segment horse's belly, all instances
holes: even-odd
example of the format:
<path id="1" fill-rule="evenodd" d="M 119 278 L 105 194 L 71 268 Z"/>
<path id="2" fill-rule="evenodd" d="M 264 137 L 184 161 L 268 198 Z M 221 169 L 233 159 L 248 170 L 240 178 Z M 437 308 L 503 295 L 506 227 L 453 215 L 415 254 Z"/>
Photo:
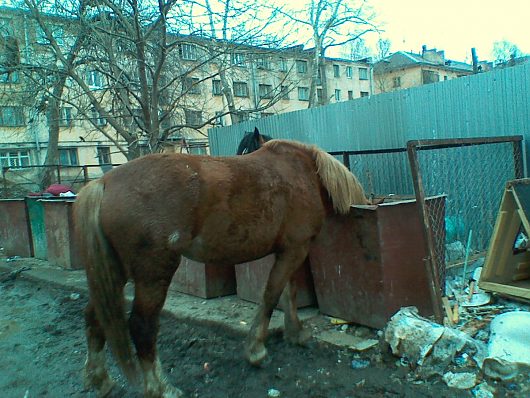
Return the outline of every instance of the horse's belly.
<path id="1" fill-rule="evenodd" d="M 265 256 L 273 252 L 277 236 L 278 235 L 265 228 L 261 231 L 247 231 L 247 233 L 234 233 L 234 231 L 225 231 L 213 234 L 208 232 L 200 234 L 193 238 L 191 245 L 182 252 L 183 255 L 196 261 L 207 263 L 225 264 L 229 265 L 254 260 Z"/>

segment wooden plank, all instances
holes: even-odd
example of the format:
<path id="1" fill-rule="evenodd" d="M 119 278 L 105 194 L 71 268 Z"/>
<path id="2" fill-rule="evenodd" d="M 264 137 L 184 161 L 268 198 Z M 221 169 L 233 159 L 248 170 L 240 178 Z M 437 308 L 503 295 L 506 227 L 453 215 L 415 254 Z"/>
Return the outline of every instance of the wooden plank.
<path id="1" fill-rule="evenodd" d="M 480 281 L 479 285 L 483 290 L 495 292 L 523 298 L 530 299 L 530 287 L 520 287 L 504 284 L 484 281 Z"/>

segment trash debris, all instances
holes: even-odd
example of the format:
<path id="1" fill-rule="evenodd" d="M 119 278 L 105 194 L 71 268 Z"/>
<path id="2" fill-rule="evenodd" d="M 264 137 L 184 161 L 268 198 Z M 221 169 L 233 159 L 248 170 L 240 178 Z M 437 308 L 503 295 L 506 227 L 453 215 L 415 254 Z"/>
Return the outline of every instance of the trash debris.
<path id="1" fill-rule="evenodd" d="M 482 382 L 482 383 L 473 388 L 472 393 L 474 397 L 479 398 L 494 398 L 495 389 L 487 384 L 486 382 Z"/>
<path id="2" fill-rule="evenodd" d="M 345 333 L 337 332 L 339 331 L 323 331 L 317 336 L 322 340 L 334 345 L 349 347 L 351 349 L 357 351 L 364 351 L 369 349 L 375 346 L 379 343 L 378 340 L 369 338 L 364 338 Z"/>
<path id="3" fill-rule="evenodd" d="M 446 384 L 450 387 L 465 390 L 475 387 L 477 380 L 477 376 L 473 373 L 466 372 L 464 373 L 458 373 L 448 372 L 443 375 L 443 379 Z"/>
<path id="4" fill-rule="evenodd" d="M 18 277 L 19 274 L 25 271 L 31 270 L 31 267 L 24 266 L 16 270 L 4 272 L 5 273 L 0 274 L 0 282 L 5 282 L 9 281 L 14 280 Z"/>
<path id="5" fill-rule="evenodd" d="M 413 367 L 422 367 L 420 371 L 423 375 L 443 374 L 447 366 L 454 360 L 458 353 L 461 357 L 465 352 L 480 368 L 486 355 L 486 347 L 484 343 L 475 340 L 468 335 L 458 330 L 436 324 L 419 315 L 416 307 L 404 307 L 392 317 L 385 330 L 385 340 L 389 343 L 394 355 L 407 359 Z"/>
<path id="6" fill-rule="evenodd" d="M 6 262 L 11 262 L 19 260 L 21 257 L 16 255 L 15 256 L 11 256 L 6 259 Z"/>
<path id="7" fill-rule="evenodd" d="M 268 390 L 268 397 L 280 397 L 281 395 L 280 391 L 276 389 L 272 388 Z"/>
<path id="8" fill-rule="evenodd" d="M 364 369 L 370 366 L 370 361 L 365 359 L 355 359 L 351 361 L 351 365 L 352 369 Z"/>
<path id="9" fill-rule="evenodd" d="M 80 294 L 78 293 L 71 293 L 73 294 L 69 294 L 71 295 L 69 296 L 71 300 L 75 300 L 74 301 L 79 299 L 80 298 Z"/>
<path id="10" fill-rule="evenodd" d="M 491 334 L 488 344 L 488 355 L 484 363 L 484 374 L 495 379 L 510 380 L 514 378 L 523 371 L 530 371 L 530 347 L 527 342 L 530 336 L 530 312 L 522 311 L 512 311 L 496 316 L 492 321 L 490 325 Z"/>

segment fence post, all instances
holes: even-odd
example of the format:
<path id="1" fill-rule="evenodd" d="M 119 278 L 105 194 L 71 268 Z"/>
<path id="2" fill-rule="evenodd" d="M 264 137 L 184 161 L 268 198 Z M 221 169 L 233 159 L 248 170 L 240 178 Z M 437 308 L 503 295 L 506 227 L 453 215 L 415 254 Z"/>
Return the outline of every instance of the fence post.
<path id="1" fill-rule="evenodd" d="M 61 169 L 60 165 L 56 165 L 57 175 L 57 180 L 58 184 L 61 184 Z"/>
<path id="2" fill-rule="evenodd" d="M 425 196 L 417 153 L 416 143 L 412 140 L 407 143 L 407 150 L 411 169 L 417 204 L 420 215 L 420 220 L 423 220 L 423 232 L 425 240 L 426 252 L 425 265 L 433 309 L 434 316 L 438 323 L 443 324 L 443 318 L 441 292 L 440 282 L 435 264 L 436 255 L 434 251 L 434 244 L 428 211 L 425 202 Z"/>
<path id="3" fill-rule="evenodd" d="M 350 160 L 349 153 L 347 152 L 343 152 L 343 163 L 351 172 L 350 164 Z"/>

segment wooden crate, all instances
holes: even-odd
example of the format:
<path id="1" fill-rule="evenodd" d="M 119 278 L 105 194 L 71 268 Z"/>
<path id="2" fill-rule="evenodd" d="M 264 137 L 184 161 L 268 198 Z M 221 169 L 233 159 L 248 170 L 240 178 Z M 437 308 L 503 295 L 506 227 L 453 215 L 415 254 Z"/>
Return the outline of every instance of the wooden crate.
<path id="1" fill-rule="evenodd" d="M 479 283 L 479 287 L 485 290 L 522 298 L 530 299 L 530 245 L 525 248 L 516 248 L 515 244 L 520 231 L 529 237 L 530 225 L 528 218 L 530 214 L 530 179 L 520 179 L 508 182 L 505 189 L 491 240 Z"/>

